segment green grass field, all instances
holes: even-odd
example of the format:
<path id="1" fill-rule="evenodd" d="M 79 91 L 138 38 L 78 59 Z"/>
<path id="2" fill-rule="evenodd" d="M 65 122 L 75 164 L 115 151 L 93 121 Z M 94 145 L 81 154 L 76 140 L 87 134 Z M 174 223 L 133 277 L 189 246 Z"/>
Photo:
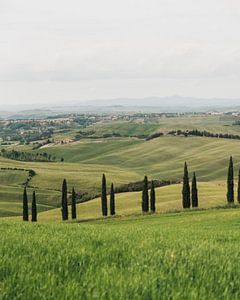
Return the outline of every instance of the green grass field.
<path id="1" fill-rule="evenodd" d="M 221 116 L 193 115 L 185 115 L 176 117 L 158 118 L 149 118 L 146 122 L 142 123 L 137 120 L 133 121 L 108 121 L 100 123 L 97 123 L 83 130 L 83 131 L 87 131 L 91 130 L 95 131 L 95 136 L 100 136 L 114 132 L 119 134 L 123 136 L 136 136 L 144 134 L 151 134 L 157 131 L 166 132 L 179 129 L 184 130 L 190 130 L 195 129 L 204 130 L 215 133 L 224 133 L 239 134 L 240 126 L 233 125 L 234 122 L 240 119 L 238 117 L 228 116 Z M 73 137 L 73 134 L 70 134 L 69 137 Z M 74 133 L 77 132 L 73 130 Z"/>
<path id="2" fill-rule="evenodd" d="M 89 223 L 69 224 L 35 224 L 10 221 L 1 221 L 0 225 L 1 235 L 0 258 L 0 281 L 1 299 L 135 299 L 240 299 L 240 252 L 239 248 L 240 232 L 240 209 L 225 209 L 199 212 L 191 212 L 137 217 L 101 220 Z"/>
<path id="3" fill-rule="evenodd" d="M 188 116 L 183 116 L 176 118 L 171 118 L 161 119 L 160 123 L 160 127 L 162 131 L 167 132 L 173 129 L 189 130 L 194 129 L 204 130 L 215 133 L 220 133 L 239 134 L 240 126 L 233 125 L 234 122 L 239 119 L 238 117 L 228 116 L 227 115 L 223 116 L 205 116 L 207 115 L 202 116 L 196 115 L 197 116 L 190 115 Z"/>
<path id="4" fill-rule="evenodd" d="M 48 152 L 56 155 L 60 157 L 64 156 L 66 164 L 63 170 L 68 167 L 74 167 L 71 163 L 80 167 L 88 166 L 90 170 L 92 166 L 101 167 L 104 172 L 110 171 L 115 169 L 135 173 L 132 180 L 141 177 L 146 173 L 153 177 L 165 179 L 180 179 L 182 175 L 183 162 L 188 161 L 190 169 L 196 171 L 201 180 L 207 180 L 224 179 L 226 175 L 226 168 L 228 164 L 229 156 L 233 155 L 237 164 L 240 162 L 240 155 L 238 150 L 240 141 L 210 138 L 188 137 L 163 137 L 150 141 L 136 140 L 114 140 L 86 141 L 78 142 L 74 144 L 48 148 Z"/>

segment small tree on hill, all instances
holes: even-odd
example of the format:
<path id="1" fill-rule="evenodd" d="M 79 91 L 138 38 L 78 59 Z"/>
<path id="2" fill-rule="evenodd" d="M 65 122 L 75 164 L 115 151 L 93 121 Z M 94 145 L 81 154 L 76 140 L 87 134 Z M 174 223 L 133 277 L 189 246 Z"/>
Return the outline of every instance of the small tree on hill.
<path id="1" fill-rule="evenodd" d="M 62 219 L 63 221 L 68 220 L 68 209 L 67 192 L 67 183 L 66 179 L 63 180 L 62 189 Z"/>
<path id="2" fill-rule="evenodd" d="M 155 202 L 156 198 L 155 197 L 155 191 L 154 182 L 152 179 L 151 185 L 150 200 L 150 208 L 151 212 L 155 213 L 154 212 L 156 211 Z"/>
<path id="3" fill-rule="evenodd" d="M 107 216 L 108 212 L 107 205 L 107 199 L 106 184 L 106 179 L 105 174 L 103 174 L 102 179 L 102 193 L 101 197 L 102 209 L 102 214 L 103 216 Z"/>
<path id="4" fill-rule="evenodd" d="M 37 209 L 36 200 L 36 196 L 35 191 L 33 191 L 32 202 L 32 222 L 36 222 L 37 220 Z"/>
<path id="5" fill-rule="evenodd" d="M 234 201 L 234 173 L 233 160 L 232 155 L 230 158 L 228 171 L 227 186 L 227 202 L 229 203 L 233 203 Z"/>
<path id="6" fill-rule="evenodd" d="M 23 198 L 23 221 L 29 221 L 28 208 L 28 200 L 26 187 L 24 187 Z"/>
<path id="7" fill-rule="evenodd" d="M 198 206 L 198 193 L 197 184 L 196 175 L 194 171 L 192 181 L 192 206 L 193 208 L 197 208 Z"/>
<path id="8" fill-rule="evenodd" d="M 190 187 L 189 182 L 188 169 L 187 164 L 185 161 L 184 170 L 183 182 L 182 197 L 182 201 L 183 207 L 184 209 L 189 208 L 190 208 Z"/>
<path id="9" fill-rule="evenodd" d="M 114 186 L 112 182 L 111 186 L 110 197 L 110 213 L 111 215 L 115 215 L 115 199 Z"/>
<path id="10" fill-rule="evenodd" d="M 142 197 L 142 212 L 145 213 L 149 211 L 149 203 L 148 186 L 148 179 L 146 175 L 144 178 L 143 184 Z"/>
<path id="11" fill-rule="evenodd" d="M 76 194 L 73 186 L 72 193 L 72 202 L 71 209 L 72 219 L 76 219 Z"/>
<path id="12" fill-rule="evenodd" d="M 240 170 L 239 168 L 238 179 L 238 201 L 240 204 Z"/>

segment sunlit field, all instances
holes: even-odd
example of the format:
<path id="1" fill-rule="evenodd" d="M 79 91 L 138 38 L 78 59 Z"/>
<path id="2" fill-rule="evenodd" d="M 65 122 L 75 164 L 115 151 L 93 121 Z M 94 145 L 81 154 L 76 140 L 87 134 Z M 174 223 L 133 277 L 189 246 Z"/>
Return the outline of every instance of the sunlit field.
<path id="1" fill-rule="evenodd" d="M 1 238 L 0 257 L 1 299 L 123 299 L 239 299 L 240 295 L 240 252 L 239 248 L 240 230 L 240 209 L 224 209 L 199 212 L 193 212 L 125 218 L 108 219 L 89 223 L 67 224 L 35 224 L 10 221 L 4 221 L 0 222 Z"/>

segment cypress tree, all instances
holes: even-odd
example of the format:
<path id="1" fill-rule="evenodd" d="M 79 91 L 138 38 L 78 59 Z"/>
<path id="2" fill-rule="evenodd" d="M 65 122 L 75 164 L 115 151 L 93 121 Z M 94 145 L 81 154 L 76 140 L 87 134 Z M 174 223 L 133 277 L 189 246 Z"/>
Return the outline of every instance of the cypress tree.
<path id="1" fill-rule="evenodd" d="M 107 216 L 108 212 L 107 205 L 107 199 L 106 184 L 106 179 L 105 174 L 103 174 L 102 179 L 102 193 L 101 198 L 102 210 L 102 214 L 103 216 Z"/>
<path id="2" fill-rule="evenodd" d="M 144 213 L 149 211 L 149 203 L 148 186 L 148 179 L 146 175 L 144 178 L 143 184 L 142 197 L 142 212 Z"/>
<path id="3" fill-rule="evenodd" d="M 72 219 L 76 219 L 76 194 L 73 186 L 72 193 L 72 202 L 71 209 Z"/>
<path id="4" fill-rule="evenodd" d="M 234 201 L 234 175 L 233 160 L 232 155 L 230 158 L 228 171 L 227 186 L 227 202 L 229 203 L 233 203 Z"/>
<path id="5" fill-rule="evenodd" d="M 24 187 L 23 198 L 23 221 L 29 221 L 28 208 L 28 200 L 26 187 Z"/>
<path id="6" fill-rule="evenodd" d="M 68 210 L 67 193 L 67 183 L 66 179 L 63 180 L 62 189 L 62 218 L 63 222 L 64 220 L 68 220 Z"/>
<path id="7" fill-rule="evenodd" d="M 189 182 L 188 169 L 187 164 L 185 161 L 184 170 L 183 183 L 182 196 L 182 200 L 183 208 L 190 208 L 190 187 Z"/>
<path id="8" fill-rule="evenodd" d="M 239 167 L 238 181 L 238 201 L 240 204 L 240 169 Z"/>
<path id="9" fill-rule="evenodd" d="M 33 191 L 32 202 L 32 222 L 36 222 L 37 220 L 37 211 L 36 200 L 36 196 L 35 191 Z"/>
<path id="10" fill-rule="evenodd" d="M 110 197 L 110 213 L 111 215 L 115 215 L 115 201 L 114 186 L 112 182 L 111 186 Z"/>
<path id="11" fill-rule="evenodd" d="M 155 202 L 155 192 L 154 181 L 152 181 L 151 184 L 150 200 L 150 208 L 151 212 L 155 213 L 154 212 L 156 211 Z"/>
<path id="12" fill-rule="evenodd" d="M 192 206 L 193 208 L 197 208 L 198 206 L 198 193 L 197 184 L 196 175 L 194 171 L 192 181 Z"/>

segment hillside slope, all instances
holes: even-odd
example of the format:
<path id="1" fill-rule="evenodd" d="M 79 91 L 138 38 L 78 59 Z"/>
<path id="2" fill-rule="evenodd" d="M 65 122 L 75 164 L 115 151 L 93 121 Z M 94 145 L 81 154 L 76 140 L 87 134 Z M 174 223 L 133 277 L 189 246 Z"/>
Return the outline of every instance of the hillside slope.
<path id="1" fill-rule="evenodd" d="M 199 208 L 208 208 L 225 205 L 226 203 L 226 186 L 221 182 L 202 182 L 198 184 L 199 194 Z M 181 193 L 182 185 L 180 184 L 156 188 L 156 210 L 160 213 L 182 209 L 182 197 Z M 115 195 L 116 211 L 116 215 L 137 215 L 141 213 L 141 192 L 133 192 L 129 193 L 121 193 Z M 97 198 L 88 202 L 82 203 L 77 205 L 77 216 L 78 220 L 82 220 L 93 219 L 101 217 L 101 199 Z M 61 221 L 61 213 L 60 209 L 53 209 L 39 214 L 38 221 Z M 69 205 L 69 217 L 71 220 L 71 208 Z M 109 204 L 109 196 L 108 198 L 108 206 Z"/>

